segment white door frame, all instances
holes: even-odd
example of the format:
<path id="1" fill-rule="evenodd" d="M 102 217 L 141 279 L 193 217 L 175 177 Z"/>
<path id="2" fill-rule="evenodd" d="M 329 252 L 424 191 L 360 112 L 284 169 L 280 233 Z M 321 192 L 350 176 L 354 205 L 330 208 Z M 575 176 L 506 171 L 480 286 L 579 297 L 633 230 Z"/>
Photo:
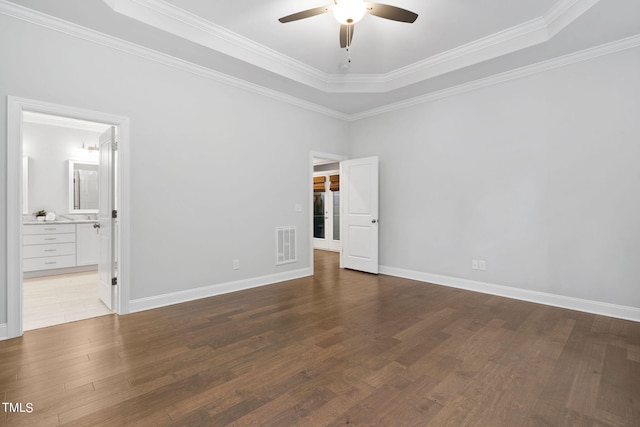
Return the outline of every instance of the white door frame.
<path id="1" fill-rule="evenodd" d="M 309 252 L 310 250 L 309 259 L 311 274 L 314 275 L 314 243 L 313 234 L 314 236 L 313 227 L 313 190 L 314 162 L 314 158 L 320 158 L 339 162 L 348 159 L 348 157 L 342 155 L 312 151 L 311 150 L 309 158 L 309 163 L 308 182 L 307 187 L 309 216 L 308 214 L 309 226 Z"/>
<path id="2" fill-rule="evenodd" d="M 11 96 L 7 96 L 7 257 L 6 261 L 7 269 L 6 275 L 7 291 L 7 339 L 23 335 L 23 310 L 22 291 L 23 275 L 22 262 L 23 252 L 22 231 L 23 225 L 22 214 L 22 157 L 23 111 L 30 111 L 103 123 L 118 126 L 118 159 L 117 166 L 118 184 L 117 193 L 118 219 L 119 224 L 117 237 L 118 283 L 117 314 L 129 314 L 129 280 L 130 274 L 129 255 L 130 251 L 129 216 L 130 197 L 129 186 L 129 118 L 80 108 Z"/>

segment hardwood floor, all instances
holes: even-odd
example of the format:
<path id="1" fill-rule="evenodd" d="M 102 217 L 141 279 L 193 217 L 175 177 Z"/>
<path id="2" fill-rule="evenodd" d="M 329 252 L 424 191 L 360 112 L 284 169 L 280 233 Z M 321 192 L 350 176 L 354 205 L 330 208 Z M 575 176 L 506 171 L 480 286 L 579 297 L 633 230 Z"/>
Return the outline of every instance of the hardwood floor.
<path id="1" fill-rule="evenodd" d="M 0 397 L 4 402 L 32 404 L 32 413 L 8 413 L 0 409 L 0 425 L 21 426 L 161 426 L 288 425 L 423 426 L 640 426 L 640 324 L 621 320 L 390 277 L 337 269 L 337 254 L 316 251 L 316 276 L 124 316 L 110 315 L 26 332 L 23 337 L 0 342 Z"/>

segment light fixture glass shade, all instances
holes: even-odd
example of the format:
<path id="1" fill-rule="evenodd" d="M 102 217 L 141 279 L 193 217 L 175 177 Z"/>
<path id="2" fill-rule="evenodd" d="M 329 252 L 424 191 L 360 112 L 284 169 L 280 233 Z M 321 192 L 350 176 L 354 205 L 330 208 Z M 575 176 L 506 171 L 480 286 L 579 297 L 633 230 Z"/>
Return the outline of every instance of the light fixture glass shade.
<path id="1" fill-rule="evenodd" d="M 349 25 L 354 24 L 360 20 L 364 16 L 366 9 L 365 3 L 361 0 L 340 0 L 333 8 L 333 12 L 334 16 L 338 22 L 344 25 Z"/>

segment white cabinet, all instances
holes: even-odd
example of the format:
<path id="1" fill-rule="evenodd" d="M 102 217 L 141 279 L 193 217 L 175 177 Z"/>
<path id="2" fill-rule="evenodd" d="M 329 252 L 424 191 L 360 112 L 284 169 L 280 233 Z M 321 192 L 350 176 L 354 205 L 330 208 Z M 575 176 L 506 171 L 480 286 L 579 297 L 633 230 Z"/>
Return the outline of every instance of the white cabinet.
<path id="1" fill-rule="evenodd" d="M 76 265 L 76 228 L 75 224 L 34 224 L 24 226 L 23 247 L 23 268 L 25 272 L 60 268 L 73 267 Z"/>
<path id="2" fill-rule="evenodd" d="M 76 264 L 80 266 L 98 264 L 99 256 L 99 236 L 95 227 L 94 229 L 94 223 L 80 223 L 76 225 Z"/>
<path id="3" fill-rule="evenodd" d="M 53 224 L 25 224 L 23 228 L 23 271 L 27 273 L 35 271 L 97 265 L 99 258 L 99 238 L 93 223 L 63 224 L 55 223 Z M 86 271 L 86 268 L 78 271 Z"/>

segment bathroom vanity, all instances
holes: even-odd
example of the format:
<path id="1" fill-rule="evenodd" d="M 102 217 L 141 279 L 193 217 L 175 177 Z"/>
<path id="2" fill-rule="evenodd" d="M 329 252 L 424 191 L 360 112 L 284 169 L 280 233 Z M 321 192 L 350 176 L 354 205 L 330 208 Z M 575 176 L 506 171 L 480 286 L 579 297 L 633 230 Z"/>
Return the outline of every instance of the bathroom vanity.
<path id="1" fill-rule="evenodd" d="M 53 274 L 58 274 L 82 271 L 96 270 L 99 256 L 99 237 L 95 225 L 98 221 L 86 215 L 82 220 L 80 215 L 71 215 L 70 218 L 58 219 L 52 222 L 25 221 L 23 227 L 23 269 L 25 278 Z"/>

